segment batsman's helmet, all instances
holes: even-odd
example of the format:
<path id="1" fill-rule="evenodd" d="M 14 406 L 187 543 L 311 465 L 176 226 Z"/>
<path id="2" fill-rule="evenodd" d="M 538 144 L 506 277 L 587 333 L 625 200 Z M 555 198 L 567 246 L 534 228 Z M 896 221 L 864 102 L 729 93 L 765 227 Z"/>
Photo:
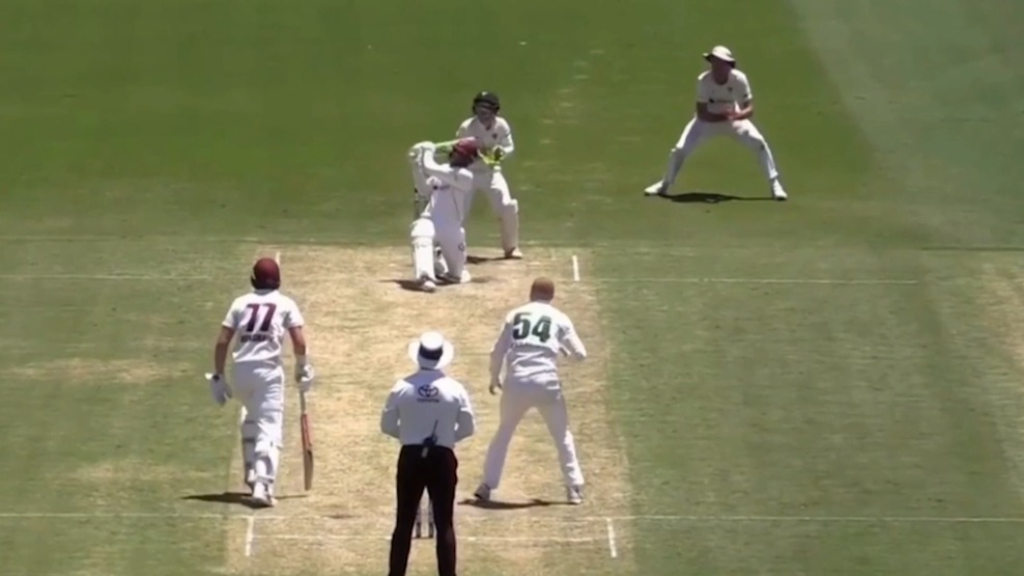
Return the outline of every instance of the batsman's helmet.
<path id="1" fill-rule="evenodd" d="M 259 259 L 253 266 L 252 273 L 250 280 L 254 289 L 261 290 L 275 290 L 279 289 L 281 283 L 279 266 L 274 259 L 264 257 Z"/>
<path id="2" fill-rule="evenodd" d="M 482 91 L 475 96 L 473 100 L 472 109 L 475 110 L 478 106 L 483 105 L 492 109 L 496 114 L 500 109 L 500 100 L 497 94 L 486 91 Z"/>
<path id="3" fill-rule="evenodd" d="M 462 156 L 468 158 L 475 158 L 479 153 L 480 147 L 477 141 L 471 138 L 466 138 L 460 140 L 453 145 L 452 150 L 452 154 Z"/>

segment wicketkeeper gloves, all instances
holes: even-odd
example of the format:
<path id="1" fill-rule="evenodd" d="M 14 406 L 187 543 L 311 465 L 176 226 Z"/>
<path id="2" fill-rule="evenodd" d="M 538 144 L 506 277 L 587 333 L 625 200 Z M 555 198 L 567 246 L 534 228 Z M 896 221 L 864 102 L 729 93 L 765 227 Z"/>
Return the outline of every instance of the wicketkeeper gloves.
<path id="1" fill-rule="evenodd" d="M 209 384 L 212 397 L 215 403 L 219 406 L 223 406 L 232 396 L 232 392 L 223 375 L 220 374 L 206 373 L 205 376 Z"/>

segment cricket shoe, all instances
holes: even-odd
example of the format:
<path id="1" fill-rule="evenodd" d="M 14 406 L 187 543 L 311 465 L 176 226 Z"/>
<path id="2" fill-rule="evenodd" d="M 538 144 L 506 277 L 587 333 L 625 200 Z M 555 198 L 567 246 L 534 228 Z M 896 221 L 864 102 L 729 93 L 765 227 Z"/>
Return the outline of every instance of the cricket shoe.
<path id="1" fill-rule="evenodd" d="M 510 250 L 506 250 L 504 253 L 504 259 L 522 259 L 523 255 L 520 249 L 517 247 Z"/>
<path id="2" fill-rule="evenodd" d="M 645 195 L 651 196 L 654 195 L 664 195 L 667 191 L 667 187 L 661 180 L 645 188 Z"/>
<path id="3" fill-rule="evenodd" d="M 436 283 L 431 279 L 427 277 L 422 277 L 419 281 L 419 286 L 422 291 L 428 293 L 432 293 L 436 291 Z"/>
<path id="4" fill-rule="evenodd" d="M 569 504 L 576 505 L 582 504 L 584 499 L 583 494 L 583 486 L 571 486 L 567 488 L 567 499 Z"/>
<path id="5" fill-rule="evenodd" d="M 253 489 L 252 495 L 248 499 L 249 504 L 255 508 L 267 508 L 275 506 L 276 501 L 265 484 L 263 483 L 256 483 Z"/>
<path id="6" fill-rule="evenodd" d="M 777 179 L 772 181 L 771 186 L 771 192 L 772 198 L 778 201 L 785 201 L 789 198 L 786 192 L 779 181 Z"/>
<path id="7" fill-rule="evenodd" d="M 450 273 L 445 275 L 442 279 L 446 282 L 454 284 L 460 284 L 471 283 L 472 277 L 468 270 L 464 269 L 459 277 L 456 277 Z"/>
<path id="8" fill-rule="evenodd" d="M 484 483 L 481 483 L 474 492 L 474 496 L 478 501 L 487 502 L 491 500 L 491 495 L 492 491 L 490 487 Z"/>

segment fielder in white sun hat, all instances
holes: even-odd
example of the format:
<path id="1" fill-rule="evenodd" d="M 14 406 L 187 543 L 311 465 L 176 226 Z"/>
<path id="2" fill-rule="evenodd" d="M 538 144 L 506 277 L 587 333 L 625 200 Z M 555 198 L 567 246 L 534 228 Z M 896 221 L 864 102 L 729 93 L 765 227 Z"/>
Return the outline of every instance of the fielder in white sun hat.
<path id="1" fill-rule="evenodd" d="M 422 370 L 441 370 L 451 363 L 454 356 L 454 347 L 440 332 L 434 331 L 424 332 L 418 339 L 409 342 L 408 349 L 409 356 Z"/>
<path id="2" fill-rule="evenodd" d="M 728 63 L 734 67 L 736 66 L 736 61 L 730 49 L 721 45 L 719 45 L 712 48 L 712 50 L 703 54 L 704 59 L 709 61 L 713 58 Z"/>

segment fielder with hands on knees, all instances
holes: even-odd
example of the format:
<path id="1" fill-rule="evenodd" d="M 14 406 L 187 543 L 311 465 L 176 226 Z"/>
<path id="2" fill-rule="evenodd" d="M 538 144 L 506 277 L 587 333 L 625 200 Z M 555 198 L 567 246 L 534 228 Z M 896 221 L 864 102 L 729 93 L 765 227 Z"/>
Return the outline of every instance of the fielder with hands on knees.
<path id="1" fill-rule="evenodd" d="M 512 435 L 521 420 L 531 408 L 536 408 L 544 420 L 556 446 L 568 500 L 572 504 L 582 504 L 584 479 L 578 460 L 573 436 L 569 428 L 567 408 L 557 365 L 558 353 L 580 360 L 586 359 L 587 353 L 570 318 L 551 304 L 555 294 L 554 281 L 541 277 L 534 280 L 530 292 L 530 302 L 509 312 L 491 354 L 490 364 L 491 382 L 489 388 L 491 395 L 503 390 L 500 402 L 500 423 L 488 449 L 484 467 L 484 477 L 474 494 L 479 501 L 491 501 L 493 491 L 498 488 Z M 503 366 L 505 370 L 505 383 L 500 379 Z"/>
<path id="2" fill-rule="evenodd" d="M 382 410 L 380 428 L 383 433 L 400 441 L 402 445 L 398 458 L 396 479 L 397 505 L 396 523 L 392 537 L 389 560 L 389 576 L 402 576 L 406 574 L 413 530 L 424 490 L 428 492 L 437 534 L 436 551 L 439 576 L 456 576 L 456 540 L 453 521 L 458 462 L 454 450 L 455 444 L 473 435 L 475 428 L 475 417 L 469 396 L 463 384 L 445 375 L 443 370 L 454 358 L 454 347 L 440 332 L 427 332 L 408 344 L 408 356 L 419 366 L 417 371 L 394 384 Z"/>
<path id="3" fill-rule="evenodd" d="M 291 338 L 296 359 L 295 378 L 303 392 L 309 391 L 314 379 L 314 372 L 307 356 L 307 347 L 303 331 L 304 320 L 296 302 L 279 291 L 281 283 L 280 269 L 276 261 L 270 258 L 261 258 L 254 264 L 250 281 L 254 291 L 235 298 L 223 322 L 214 350 L 214 372 L 205 374 L 214 400 L 221 407 L 233 396 L 242 404 L 243 418 L 241 430 L 244 481 L 250 489 L 249 503 L 256 507 L 274 506 L 274 486 L 280 460 L 280 450 L 283 443 L 283 423 L 285 375 L 282 358 L 283 339 L 286 331 Z M 228 348 L 237 334 L 233 355 L 234 369 L 234 389 L 228 384 L 225 373 Z"/>

